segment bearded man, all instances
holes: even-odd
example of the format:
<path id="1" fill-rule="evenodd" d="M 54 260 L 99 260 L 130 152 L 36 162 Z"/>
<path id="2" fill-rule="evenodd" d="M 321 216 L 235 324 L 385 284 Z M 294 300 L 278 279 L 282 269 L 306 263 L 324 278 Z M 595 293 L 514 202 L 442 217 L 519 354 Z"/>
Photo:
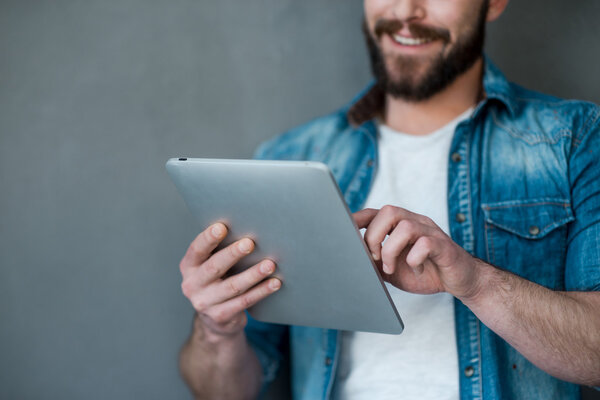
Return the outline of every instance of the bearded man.
<path id="1" fill-rule="evenodd" d="M 277 266 L 268 259 L 237 275 L 228 278 L 224 272 L 253 250 L 254 244 L 248 237 L 213 253 L 228 231 L 222 223 L 206 228 L 190 246 L 180 265 L 183 276 L 182 290 L 198 311 L 191 337 L 182 350 L 180 363 L 184 378 L 197 398 L 218 399 L 256 398 L 275 375 L 282 358 L 279 349 L 289 331 L 293 399 L 578 399 L 579 384 L 600 386 L 600 198 L 600 108 L 590 103 L 562 100 L 535 93 L 508 82 L 483 54 L 485 23 L 499 17 L 509 0 L 365 0 L 364 31 L 376 80 L 350 104 L 333 114 L 316 120 L 261 145 L 257 158 L 321 160 L 330 166 L 359 227 L 366 228 L 364 239 L 406 321 L 406 331 L 400 336 L 269 325 L 249 320 L 244 310 L 277 290 L 282 284 L 271 275 Z"/>

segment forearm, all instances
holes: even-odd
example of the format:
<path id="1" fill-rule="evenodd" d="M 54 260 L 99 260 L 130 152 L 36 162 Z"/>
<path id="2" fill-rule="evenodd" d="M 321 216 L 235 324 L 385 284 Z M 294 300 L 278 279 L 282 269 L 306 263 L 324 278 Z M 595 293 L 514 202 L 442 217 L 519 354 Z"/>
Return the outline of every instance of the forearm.
<path id="1" fill-rule="evenodd" d="M 248 343 L 243 331 L 231 337 L 220 337 L 205 331 L 200 320 L 195 318 L 193 332 L 180 353 L 180 369 L 184 379 L 197 399 L 253 399 L 257 397 L 262 381 L 262 370 L 259 362 L 254 352 Z"/>
<path id="2" fill-rule="evenodd" d="M 485 263 L 481 262 L 482 274 L 480 290 L 471 299 L 461 299 L 477 316 L 482 322 L 505 340 L 530 361 L 543 370 L 556 377 L 567 381 L 594 386 L 600 385 L 600 293 L 592 292 L 559 292 L 553 291 Z"/>

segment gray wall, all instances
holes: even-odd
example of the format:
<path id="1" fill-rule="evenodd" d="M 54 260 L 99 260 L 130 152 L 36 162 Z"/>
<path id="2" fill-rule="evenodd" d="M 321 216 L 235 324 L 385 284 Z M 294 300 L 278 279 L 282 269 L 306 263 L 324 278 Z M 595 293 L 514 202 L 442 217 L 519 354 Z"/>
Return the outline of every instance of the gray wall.
<path id="1" fill-rule="evenodd" d="M 38 1 L 0 0 L 0 398 L 137 399 L 189 398 L 176 369 L 177 351 L 189 331 L 192 310 L 179 291 L 178 261 L 198 229 L 164 172 L 164 162 L 171 156 L 249 157 L 259 141 L 343 104 L 370 79 L 359 27 L 362 13 L 362 2 L 309 0 L 213 1 L 169 0 Z M 514 1 L 503 18 L 489 29 L 489 53 L 512 80 L 550 93 L 600 102 L 599 35 L 600 2 L 592 0 L 573 2 L 538 0 Z"/>

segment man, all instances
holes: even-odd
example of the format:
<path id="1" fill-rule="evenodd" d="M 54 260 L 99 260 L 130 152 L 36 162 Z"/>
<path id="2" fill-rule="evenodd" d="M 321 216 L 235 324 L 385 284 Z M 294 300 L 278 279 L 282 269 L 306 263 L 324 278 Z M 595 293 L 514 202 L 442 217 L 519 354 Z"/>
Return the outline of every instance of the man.
<path id="1" fill-rule="evenodd" d="M 282 284 L 270 276 L 276 267 L 269 259 L 236 276 L 224 278 L 225 272 L 254 248 L 247 237 L 213 254 L 213 250 L 228 232 L 222 223 L 209 227 L 192 242 L 180 265 L 183 276 L 182 290 L 198 311 L 192 335 L 181 353 L 181 371 L 197 398 L 223 399 L 254 398 L 275 375 L 281 358 L 278 348 L 287 329 L 290 337 L 292 391 L 295 399 L 579 399 L 578 384 L 600 386 L 600 280 L 600 109 L 593 104 L 555 99 L 511 85 L 482 54 L 485 23 L 499 17 L 509 0 L 365 0 L 365 32 L 376 82 L 355 101 L 338 112 L 291 131 L 262 145 L 256 157 L 326 161 L 332 170 L 359 227 L 366 228 L 364 238 L 406 320 L 406 331 L 400 336 L 330 331 L 315 328 L 271 326 L 248 320 L 244 310 L 277 290 Z"/>

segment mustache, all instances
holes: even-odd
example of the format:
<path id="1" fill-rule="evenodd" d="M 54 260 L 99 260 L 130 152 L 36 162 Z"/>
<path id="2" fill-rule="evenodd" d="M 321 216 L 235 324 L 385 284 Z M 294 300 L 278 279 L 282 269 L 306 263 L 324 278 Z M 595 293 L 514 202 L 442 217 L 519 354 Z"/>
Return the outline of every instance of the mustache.
<path id="1" fill-rule="evenodd" d="M 445 43 L 450 42 L 450 34 L 448 30 L 441 28 L 432 27 L 414 23 L 406 24 L 412 36 L 425 39 L 436 40 L 441 40 Z M 379 40 L 383 34 L 393 35 L 404 27 L 405 23 L 399 20 L 379 19 L 376 23 L 374 29 L 375 36 Z"/>

